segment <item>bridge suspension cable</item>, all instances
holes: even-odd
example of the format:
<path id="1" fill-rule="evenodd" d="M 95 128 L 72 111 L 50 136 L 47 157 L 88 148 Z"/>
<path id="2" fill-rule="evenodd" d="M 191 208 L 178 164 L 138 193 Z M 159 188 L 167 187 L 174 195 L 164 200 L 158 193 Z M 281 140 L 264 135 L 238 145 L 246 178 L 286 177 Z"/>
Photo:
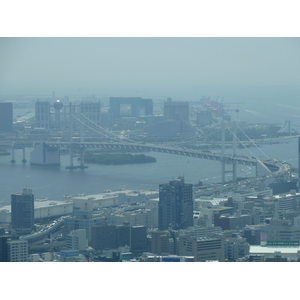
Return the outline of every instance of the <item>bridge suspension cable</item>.
<path id="1" fill-rule="evenodd" d="M 121 141 L 119 140 L 126 141 L 133 143 L 136 143 L 136 141 L 133 141 L 129 139 L 125 138 L 121 139 L 115 134 L 107 130 L 94 122 L 88 118 L 83 114 L 81 112 L 80 116 L 81 115 L 88 120 L 88 121 L 96 126 L 103 131 L 113 136 L 105 135 L 103 132 L 99 131 L 83 122 L 72 114 L 73 118 L 75 119 L 82 124 L 87 127 L 103 136 L 107 138 L 110 138 L 114 140 Z"/>
<path id="2" fill-rule="evenodd" d="M 270 157 L 266 154 L 258 147 L 257 146 L 250 138 L 241 128 L 237 123 L 237 126 L 241 131 L 248 139 L 264 156 L 268 158 L 266 159 L 270 159 Z M 254 156 L 256 157 L 255 154 Z"/>
<path id="3" fill-rule="evenodd" d="M 106 135 L 102 132 L 95 129 L 83 122 L 72 114 L 72 117 L 80 123 L 87 127 L 95 132 L 96 132 L 103 136 L 107 138 L 116 139 L 118 138 L 110 137 L 107 135 Z"/>
<path id="4" fill-rule="evenodd" d="M 225 121 L 224 124 L 226 127 L 237 140 L 249 151 L 252 156 L 256 158 L 256 159 L 262 167 L 263 166 L 268 172 L 272 173 L 268 167 L 259 159 L 257 157 L 251 150 L 248 150 L 250 149 L 246 147 L 243 142 L 239 139 L 238 138 L 227 125 Z M 267 154 L 266 157 L 268 157 Z M 258 149 L 260 150 L 259 147 Z"/>

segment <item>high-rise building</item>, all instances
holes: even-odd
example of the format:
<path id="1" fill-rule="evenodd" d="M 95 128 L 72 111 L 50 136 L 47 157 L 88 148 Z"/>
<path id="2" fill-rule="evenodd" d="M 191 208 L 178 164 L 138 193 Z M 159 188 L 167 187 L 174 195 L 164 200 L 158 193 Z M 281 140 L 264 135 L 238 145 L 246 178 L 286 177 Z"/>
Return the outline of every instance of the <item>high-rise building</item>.
<path id="1" fill-rule="evenodd" d="M 159 230 L 166 230 L 170 228 L 175 230 L 180 229 L 184 229 L 188 227 L 193 226 L 193 195 L 192 184 L 185 183 L 183 177 L 179 177 L 179 178 L 168 183 L 159 185 Z"/>
<path id="2" fill-rule="evenodd" d="M 50 127 L 51 120 L 50 117 L 50 102 L 48 101 L 37 101 L 35 105 L 35 127 L 38 128 L 42 128 L 49 129 Z"/>
<path id="3" fill-rule="evenodd" d="M 34 195 L 31 189 L 23 189 L 23 193 L 13 194 L 11 196 L 11 223 L 12 227 L 16 232 L 16 233 L 20 235 L 29 234 L 33 231 L 34 227 Z"/>
<path id="4" fill-rule="evenodd" d="M 13 104 L 9 102 L 4 102 L 6 103 L 0 103 L 0 132 L 12 132 L 13 130 Z"/>
<path id="5" fill-rule="evenodd" d="M 166 120 L 181 120 L 186 122 L 189 123 L 189 103 L 187 102 L 173 102 L 172 99 L 169 98 L 167 102 L 164 102 L 164 116 Z"/>

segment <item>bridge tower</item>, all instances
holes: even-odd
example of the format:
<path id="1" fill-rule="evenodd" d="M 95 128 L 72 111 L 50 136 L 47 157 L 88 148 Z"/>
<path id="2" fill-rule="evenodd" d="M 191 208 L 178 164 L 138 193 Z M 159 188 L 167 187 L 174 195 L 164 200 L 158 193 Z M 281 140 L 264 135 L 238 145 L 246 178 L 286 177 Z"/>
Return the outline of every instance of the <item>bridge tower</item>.
<path id="1" fill-rule="evenodd" d="M 221 183 L 224 184 L 225 184 L 225 176 L 226 172 L 225 165 L 225 155 L 224 157 L 225 151 L 225 123 L 224 119 L 222 119 L 221 128 L 221 157 L 222 155 L 221 164 Z M 237 126 L 236 125 L 236 121 L 234 121 L 233 124 L 233 138 L 232 142 L 233 148 L 233 155 L 237 154 L 236 153 L 236 130 Z M 232 168 L 232 172 L 233 176 L 232 178 L 233 182 L 236 182 L 237 178 L 237 164 L 234 162 L 233 161 Z"/>
<path id="2" fill-rule="evenodd" d="M 234 121 L 233 126 L 233 155 L 236 155 L 236 132 L 237 134 L 236 129 L 237 129 L 236 125 L 236 121 Z M 236 182 L 237 178 L 237 165 L 234 161 L 233 163 L 233 182 Z"/>
<path id="3" fill-rule="evenodd" d="M 15 148 L 14 144 L 12 144 L 11 159 L 11 161 L 10 162 L 14 164 L 16 162 L 15 159 L 15 154 L 14 150 L 15 152 Z"/>
<path id="4" fill-rule="evenodd" d="M 222 118 L 221 125 L 221 157 L 222 155 L 221 164 L 221 183 L 224 184 L 225 182 L 225 156 L 224 158 L 225 150 L 225 127 L 224 118 Z"/>
<path id="5" fill-rule="evenodd" d="M 27 161 L 25 157 L 25 145 L 22 150 L 23 152 L 23 156 L 22 163 L 26 163 Z"/>
<path id="6" fill-rule="evenodd" d="M 75 113 L 75 109 L 73 107 L 71 102 L 69 105 L 69 111 L 70 117 L 69 115 L 70 129 L 70 135 L 69 139 L 70 145 L 69 151 L 70 159 L 70 165 L 65 167 L 67 168 L 65 169 L 75 169 L 76 167 L 73 163 L 73 130 L 74 122 L 73 113 Z"/>
<path id="7" fill-rule="evenodd" d="M 85 166 L 84 163 L 84 148 L 81 148 L 80 151 L 80 157 L 81 161 L 79 166 L 74 166 L 73 159 L 73 139 L 74 121 L 75 107 L 72 106 L 72 103 L 70 103 L 69 106 L 69 111 L 70 115 L 69 118 L 70 124 L 69 122 L 70 128 L 70 134 L 69 139 L 70 145 L 69 152 L 70 158 L 70 162 L 69 166 L 66 166 L 66 169 L 71 169 L 82 168 L 80 169 L 88 168 L 88 166 Z M 83 122 L 82 115 L 81 113 L 80 120 L 80 142 L 84 142 L 84 127 Z"/>

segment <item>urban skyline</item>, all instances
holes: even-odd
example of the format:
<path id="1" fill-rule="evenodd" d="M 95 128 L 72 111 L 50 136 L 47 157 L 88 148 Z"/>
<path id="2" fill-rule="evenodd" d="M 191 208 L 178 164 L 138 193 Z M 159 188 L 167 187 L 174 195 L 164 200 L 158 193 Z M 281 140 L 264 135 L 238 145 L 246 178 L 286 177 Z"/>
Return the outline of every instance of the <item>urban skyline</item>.
<path id="1" fill-rule="evenodd" d="M 197 43 L 195 39 L 185 39 L 179 38 L 169 39 L 161 38 L 101 39 L 106 42 L 116 43 L 122 47 L 123 51 L 101 47 L 97 43 L 97 38 L 89 40 L 85 46 L 82 39 L 73 39 L 76 45 L 66 58 L 63 52 L 57 52 L 58 47 L 51 45 L 51 39 L 24 39 L 10 39 L 2 50 L 0 57 L 3 68 L 0 75 L 4 84 L 0 92 L 2 101 L 14 102 L 14 110 L 18 102 L 30 102 L 30 110 L 34 111 L 34 105 L 38 99 L 42 101 L 50 101 L 50 118 L 55 131 L 65 125 L 63 113 L 55 115 L 55 110 L 52 106 L 54 102 L 59 99 L 67 106 L 65 95 L 67 94 L 71 103 L 89 102 L 84 98 L 92 97 L 97 98 L 88 101 L 100 101 L 102 113 L 108 108 L 109 97 L 140 97 L 144 99 L 153 99 L 155 108 L 160 107 L 160 116 L 164 116 L 162 104 L 169 98 L 174 102 L 188 102 L 190 106 L 190 121 L 200 127 L 211 122 L 210 115 L 194 115 L 194 102 L 198 102 L 203 96 L 224 104 L 246 102 L 245 107 L 241 104 L 229 104 L 228 110 L 234 110 L 239 109 L 240 118 L 249 114 L 247 120 L 253 120 L 253 124 L 268 123 L 276 123 L 272 129 L 277 130 L 288 130 L 282 125 L 287 120 L 291 126 L 287 133 L 296 135 L 297 129 L 298 102 L 299 88 L 297 80 L 299 76 L 299 65 L 298 54 L 299 43 L 297 38 L 285 39 L 251 39 L 231 38 L 232 44 L 224 45 L 221 41 L 230 40 L 216 38 L 203 40 L 202 49 Z M 193 219 L 194 227 L 181 231 L 179 237 L 174 231 L 164 232 L 158 232 L 154 229 L 149 236 L 157 241 L 156 247 L 148 245 L 148 251 L 156 251 L 161 253 L 153 256 L 148 253 L 148 261 L 193 261 L 191 253 L 200 260 L 204 252 L 196 253 L 194 249 L 204 247 L 214 249 L 214 255 L 210 250 L 206 255 L 205 260 L 233 261 L 243 261 L 243 257 L 247 257 L 248 261 L 286 261 L 297 260 L 297 255 L 293 253 L 287 253 L 283 249 L 263 255 L 255 255 L 262 250 L 254 247 L 261 245 L 249 245 L 258 243 L 258 236 L 263 238 L 261 242 L 281 246 L 286 242 L 291 244 L 295 241 L 279 241 L 269 240 L 265 237 L 273 233 L 271 226 L 288 228 L 292 238 L 296 237 L 299 224 L 295 211 L 290 213 L 283 211 L 287 206 L 289 210 L 297 210 L 298 200 L 298 193 L 294 194 L 295 180 L 288 184 L 270 186 L 259 193 L 248 194 L 247 199 L 240 195 L 224 194 L 216 199 L 198 197 L 200 189 L 195 183 L 198 178 L 193 179 L 193 188 L 195 192 Z M 41 209 L 35 208 L 35 214 L 52 213 L 56 210 L 62 209 L 69 213 L 79 216 L 82 208 L 86 212 L 84 206 L 77 210 L 73 211 L 73 201 L 80 203 L 88 203 L 88 197 L 94 197 L 94 207 L 98 209 L 110 223 L 127 222 L 125 226 L 132 226 L 134 222 L 143 222 L 149 226 L 155 227 L 156 221 L 158 199 L 146 193 L 139 195 L 140 198 L 138 202 L 134 190 L 124 192 L 122 196 L 115 197 L 109 193 L 103 193 L 103 198 L 94 194 L 77 196 L 82 199 L 72 199 L 71 205 L 65 204 L 65 208 L 58 202 Z M 232 267 L 236 272 L 227 274 L 220 263 L 217 269 L 213 263 L 203 267 L 206 275 L 210 274 L 214 276 L 214 287 L 207 285 L 208 289 L 214 289 L 218 281 L 221 287 L 225 277 L 235 278 L 235 283 L 240 282 L 236 275 L 244 273 L 240 267 Z M 30 260 L 38 260 L 42 261 L 57 260 L 65 261 L 72 260 L 73 252 L 64 248 L 60 252 L 60 256 L 44 253 L 38 256 L 34 253 L 29 254 Z M 21 173 L 29 170 L 31 160 L 26 149 L 26 156 L 27 162 L 21 162 L 22 155 L 16 153 L 16 164 L 10 164 L 11 156 L 6 156 L 6 161 L 1 160 L 2 166 L 6 169 L 9 164 Z M 80 229 L 73 229 L 66 237 L 68 248 L 84 247 L 85 243 L 84 231 Z M 193 133 L 183 126 L 177 127 L 184 122 L 173 120 L 164 125 L 164 130 L 158 129 L 161 134 L 160 140 L 166 139 L 165 134 L 173 131 L 182 135 L 185 132 Z M 167 276 L 164 268 L 158 267 L 162 274 L 158 274 L 158 281 L 172 283 L 178 277 L 178 273 L 187 274 L 192 270 L 186 271 L 183 263 L 178 268 L 179 272 L 172 269 L 174 264 L 168 266 L 168 276 L 175 279 L 169 281 L 161 278 Z M 131 260 L 130 247 L 123 246 L 118 251 L 124 255 L 119 256 L 111 251 L 106 251 L 106 258 Z M 269 106 L 282 108 L 280 112 L 274 115 L 272 109 L 267 109 L 265 114 L 260 116 L 263 122 L 258 121 L 259 117 L 255 105 L 263 104 L 269 100 Z M 63 219 L 54 218 L 47 224 L 38 224 L 39 229 L 51 230 L 63 223 Z M 87 47 L 91 42 L 102 55 L 97 64 L 92 64 L 93 59 L 99 56 L 91 52 L 86 52 Z M 195 276 L 189 280 L 181 280 L 182 285 L 189 284 L 197 286 L 200 282 L 195 282 Z M 122 203 L 123 207 L 121 212 L 116 208 L 102 208 L 110 201 L 110 206 Z M 179 174 L 174 173 L 165 179 L 160 179 L 160 185 L 176 178 Z M 281 196 L 272 195 L 271 189 L 285 191 Z M 57 202 L 39 198 L 38 202 L 41 208 L 47 202 Z M 9 247 L 16 249 L 20 249 L 20 253 L 27 252 L 21 247 L 11 243 Z M 157 132 L 157 125 L 152 124 L 153 127 L 148 129 L 147 134 Z M 248 219 L 243 215 L 252 216 L 251 224 L 242 229 Z M 268 135 L 272 132 L 266 132 L 267 126 L 262 126 L 259 133 Z M 290 155 L 292 167 L 297 168 L 297 162 L 294 157 Z M 54 234 L 46 242 L 56 239 L 59 243 L 61 237 Z M 128 112 L 128 107 L 122 106 L 122 112 L 125 119 Z M 284 144 L 274 144 L 273 149 L 284 149 Z M 258 229 L 260 222 L 265 222 L 262 234 Z M 286 154 L 295 143 L 287 142 Z M 64 39 L 60 50 L 72 40 Z M 65 59 L 60 66 L 56 65 L 61 57 Z M 88 53 L 80 63 L 80 54 Z M 233 119 L 238 115 L 235 111 L 229 115 Z M 291 105 L 290 111 L 285 113 L 285 106 Z M 202 151 L 220 152 L 216 148 Z M 69 164 L 62 160 L 61 169 Z M 120 124 L 116 122 L 119 131 L 114 133 L 121 134 Z M 13 194 L 20 192 L 20 188 L 14 188 Z M 24 173 L 24 182 L 29 182 L 26 173 Z M 280 219 L 275 222 L 269 222 L 269 218 Z M 278 155 L 274 152 L 271 158 L 278 159 Z M 108 66 L 105 72 L 99 72 L 104 66 Z M 131 74 L 127 65 L 132 62 Z M 80 132 L 80 127 L 77 123 L 75 131 Z M 215 221 L 219 222 L 219 226 L 211 226 Z M 267 147 L 262 144 L 261 149 L 265 152 Z M 140 50 L 147 44 L 147 51 Z M 101 122 L 108 122 L 102 115 Z M 240 227 L 228 230 L 224 228 L 229 227 Z M 245 155 L 238 150 L 236 155 Z M 39 132 L 33 128 L 31 134 Z M 209 187 L 218 189 L 217 184 Z M 31 117 L 31 124 L 37 122 Z M 173 20 L 170 9 L 168 15 Z M 114 275 L 105 268 L 107 274 Z M 248 104 L 253 104 L 254 109 L 249 107 Z M 210 166 L 203 171 L 209 172 Z M 98 75 L 90 79 L 91 74 Z M 191 158 L 189 164 L 195 164 Z M 23 165 L 23 172 L 18 168 Z M 77 78 L 71 76 L 78 73 Z M 41 185 L 47 186 L 41 180 Z M 135 270 L 140 270 L 136 264 Z M 277 272 L 271 272 L 270 277 Z M 187 53 L 190 57 L 182 56 Z M 77 274 L 69 263 L 70 268 Z M 295 147 L 295 154 L 299 153 Z M 145 163 L 145 170 L 149 169 Z M 132 44 L 136 46 L 133 51 Z M 249 135 L 250 128 L 246 130 Z M 112 226 L 124 226 L 122 225 L 108 225 Z M 154 115 L 159 115 L 155 110 Z M 73 169 L 73 174 L 78 171 Z M 97 215 L 97 210 L 92 213 Z M 167 54 L 160 50 L 166 50 Z M 78 63 L 74 64 L 74 58 Z M 51 66 L 46 64 L 53 62 Z M 86 130 L 86 134 L 92 134 Z M 292 277 L 289 283 L 293 283 Z M 206 52 L 209 48 L 211 53 Z M 130 46 L 129 40 L 133 42 Z M 290 221 L 285 222 L 283 218 Z M 90 279 L 89 284 L 94 281 Z M 91 166 L 92 162 L 86 165 Z M 35 81 L 35 85 L 30 84 Z"/>

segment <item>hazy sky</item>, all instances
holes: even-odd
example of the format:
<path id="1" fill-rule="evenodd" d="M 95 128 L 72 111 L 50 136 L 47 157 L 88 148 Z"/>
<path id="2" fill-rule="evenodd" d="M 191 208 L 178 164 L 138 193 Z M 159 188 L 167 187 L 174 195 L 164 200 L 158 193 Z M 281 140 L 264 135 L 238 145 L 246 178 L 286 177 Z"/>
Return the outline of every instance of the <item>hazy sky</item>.
<path id="1" fill-rule="evenodd" d="M 0 38 L 0 95 L 7 95 L 27 94 L 32 95 L 52 95 L 53 90 L 58 95 L 73 95 L 77 94 L 86 95 L 160 97 L 170 97 L 183 100 L 197 100 L 204 94 L 215 89 L 217 93 L 223 89 L 245 86 L 300 86 L 300 38 L 87 38 Z"/>

